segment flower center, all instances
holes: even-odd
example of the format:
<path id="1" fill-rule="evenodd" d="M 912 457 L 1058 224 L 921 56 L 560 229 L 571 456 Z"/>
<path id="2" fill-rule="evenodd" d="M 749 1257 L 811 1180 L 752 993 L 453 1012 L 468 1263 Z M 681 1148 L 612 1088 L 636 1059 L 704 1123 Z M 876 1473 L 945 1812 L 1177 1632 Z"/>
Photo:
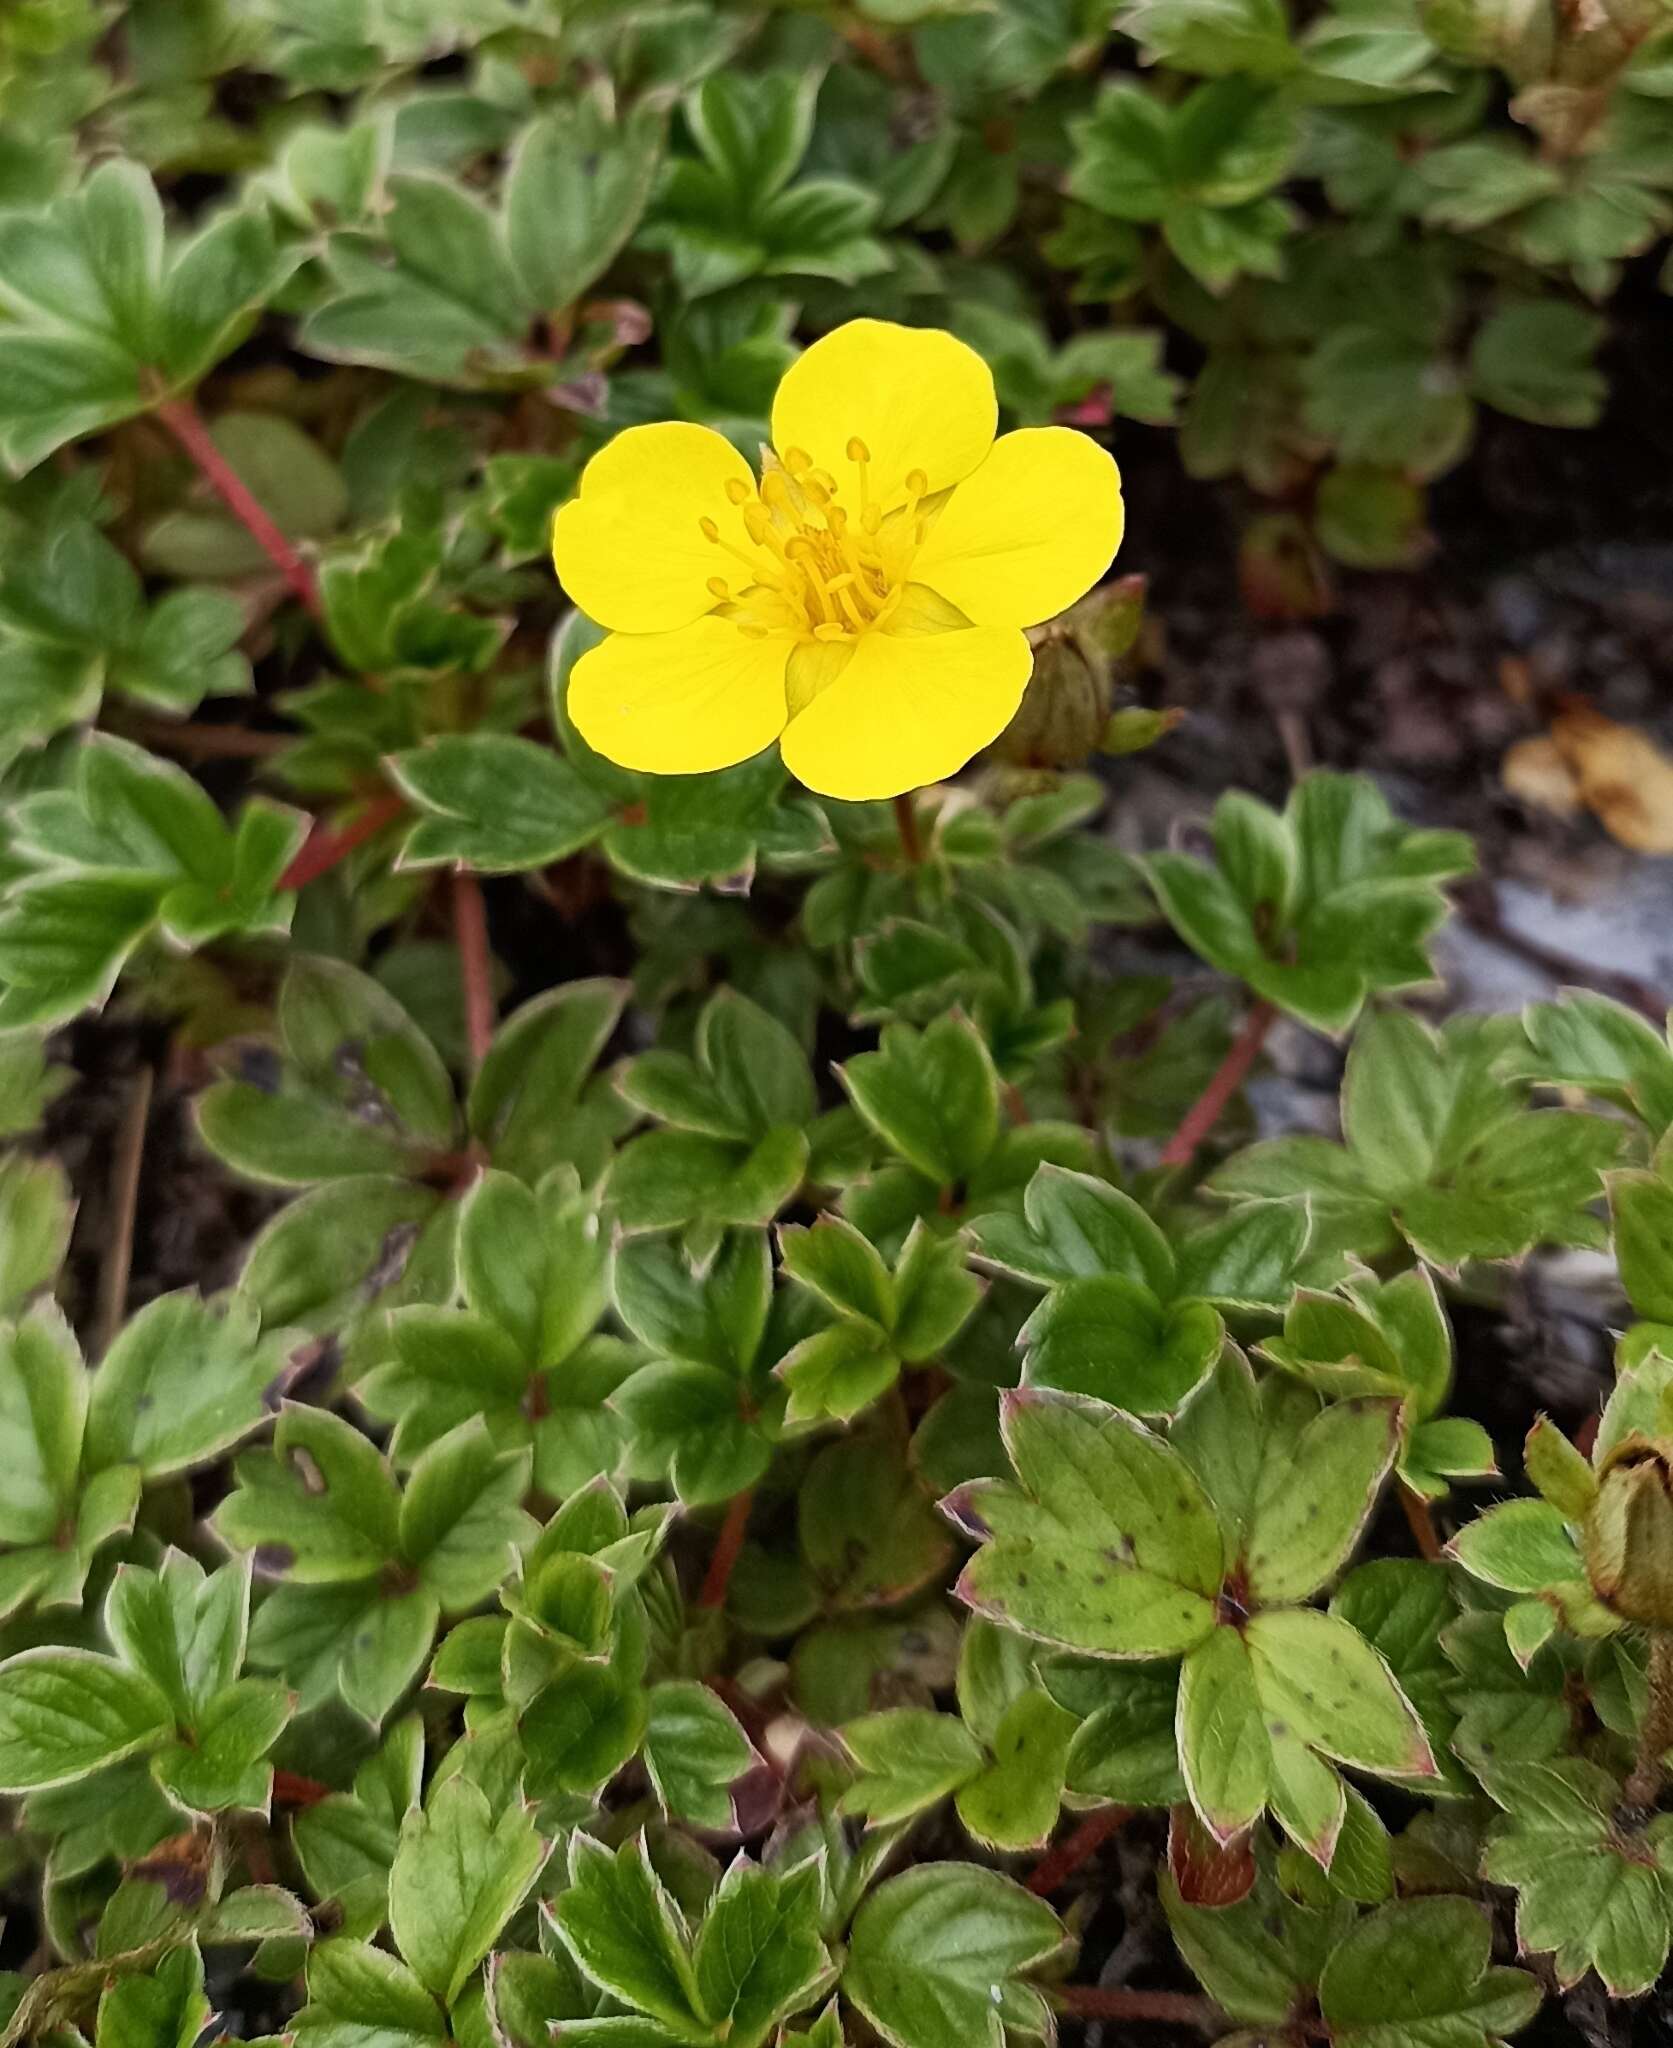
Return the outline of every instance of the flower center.
<path id="1" fill-rule="evenodd" d="M 845 642 L 886 623 L 901 602 L 911 561 L 925 531 L 917 513 L 929 483 L 922 470 L 908 473 L 905 498 L 891 506 L 879 502 L 870 483 L 870 452 L 859 438 L 851 438 L 845 452 L 858 473 L 858 503 L 853 512 L 839 502 L 837 482 L 802 450 L 765 451 L 762 481 L 753 491 L 740 480 L 727 484 L 727 495 L 740 510 L 750 543 L 748 549 L 725 542 L 714 519 L 703 517 L 698 524 L 706 538 L 743 565 L 748 578 L 710 577 L 708 589 L 749 638 L 790 634 L 800 641 Z"/>

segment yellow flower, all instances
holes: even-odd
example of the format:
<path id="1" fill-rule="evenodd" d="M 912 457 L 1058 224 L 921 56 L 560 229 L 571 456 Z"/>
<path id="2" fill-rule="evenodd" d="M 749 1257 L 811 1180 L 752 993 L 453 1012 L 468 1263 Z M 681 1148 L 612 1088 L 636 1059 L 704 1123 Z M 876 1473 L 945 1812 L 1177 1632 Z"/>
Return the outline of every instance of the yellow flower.
<path id="1" fill-rule="evenodd" d="M 780 738 L 787 769 L 811 789 L 842 800 L 886 797 L 949 776 L 998 735 L 1016 712 L 1033 660 L 1023 629 L 1061 613 L 1101 577 L 1115 553 L 1124 527 L 1119 475 L 1110 455 L 1084 435 L 1058 426 L 995 435 L 997 408 L 991 373 L 978 355 L 948 333 L 857 319 L 812 344 L 780 382 L 760 482 L 729 442 L 704 426 L 675 423 L 628 428 L 592 459 L 554 527 L 554 561 L 567 594 L 610 635 L 574 667 L 569 712 L 590 745 L 622 766 L 655 773 L 695 773 L 737 764 Z"/>

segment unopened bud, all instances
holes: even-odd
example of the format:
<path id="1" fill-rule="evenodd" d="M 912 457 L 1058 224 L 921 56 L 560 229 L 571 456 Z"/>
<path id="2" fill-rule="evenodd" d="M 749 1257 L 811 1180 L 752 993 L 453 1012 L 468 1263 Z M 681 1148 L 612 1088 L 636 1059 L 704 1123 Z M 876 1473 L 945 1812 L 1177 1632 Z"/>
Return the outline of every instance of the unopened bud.
<path id="1" fill-rule="evenodd" d="M 1598 1599 L 1620 1617 L 1648 1626 L 1673 1630 L 1673 1445 L 1630 1436 L 1613 1452 L 1602 1473 L 1598 1492 L 1583 1527 L 1583 1549 L 1587 1572 Z"/>
<path id="2" fill-rule="evenodd" d="M 1033 673 L 1017 713 L 995 745 L 1000 758 L 1017 766 L 1065 768 L 1082 766 L 1098 746 L 1109 719 L 1112 688 L 1106 667 L 1090 663 L 1076 641 L 1049 628 L 1042 630 L 1036 645 Z"/>

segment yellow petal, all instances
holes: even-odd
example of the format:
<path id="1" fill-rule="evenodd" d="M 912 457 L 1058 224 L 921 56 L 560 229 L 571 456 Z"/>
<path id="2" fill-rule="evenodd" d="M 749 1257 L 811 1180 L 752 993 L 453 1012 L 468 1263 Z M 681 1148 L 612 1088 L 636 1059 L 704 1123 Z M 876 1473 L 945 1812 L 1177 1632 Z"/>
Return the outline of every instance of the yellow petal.
<path id="1" fill-rule="evenodd" d="M 921 469 L 932 493 L 972 473 L 991 447 L 998 417 L 993 380 L 985 361 L 947 332 L 861 318 L 847 323 L 813 343 L 782 377 L 772 410 L 772 436 L 780 455 L 799 448 L 836 479 L 845 507 L 858 504 L 859 472 L 846 453 L 851 439 L 862 443 L 870 457 L 868 483 L 871 495 L 887 509 L 905 497 L 907 474 Z"/>
<path id="2" fill-rule="evenodd" d="M 1122 537 L 1124 518 L 1119 472 L 1113 458 L 1090 437 L 1065 427 L 1017 430 L 999 438 L 984 463 L 952 492 L 911 564 L 912 582 L 928 585 L 980 625 L 1028 626 L 1056 616 L 1089 590 L 1107 570 Z"/>
<path id="3" fill-rule="evenodd" d="M 561 509 L 554 524 L 553 555 L 558 576 L 570 600 L 600 625 L 638 633 L 661 632 L 691 623 L 717 604 L 707 582 L 718 575 L 738 586 L 748 578 L 731 555 L 704 537 L 698 521 L 712 518 L 725 541 L 746 548 L 749 543 L 739 510 L 725 495 L 729 480 L 755 491 L 751 469 L 727 440 L 708 428 L 686 423 L 665 423 L 630 428 L 619 434 L 586 464 L 577 496 Z"/>
<path id="4" fill-rule="evenodd" d="M 847 801 L 891 796 L 951 776 L 1003 730 L 1017 710 L 1031 670 L 1032 655 L 1020 630 L 973 628 L 907 638 L 873 631 L 859 638 L 847 668 L 791 720 L 782 737 L 783 758 L 791 773 L 811 790 Z"/>
<path id="5" fill-rule="evenodd" d="M 778 737 L 786 721 L 785 668 L 792 644 L 789 638 L 749 639 L 727 618 L 705 617 L 667 634 L 612 634 L 577 662 L 569 682 L 568 709 L 577 728 L 592 747 L 622 767 L 659 774 L 700 773 L 727 767 L 753 756 Z"/>

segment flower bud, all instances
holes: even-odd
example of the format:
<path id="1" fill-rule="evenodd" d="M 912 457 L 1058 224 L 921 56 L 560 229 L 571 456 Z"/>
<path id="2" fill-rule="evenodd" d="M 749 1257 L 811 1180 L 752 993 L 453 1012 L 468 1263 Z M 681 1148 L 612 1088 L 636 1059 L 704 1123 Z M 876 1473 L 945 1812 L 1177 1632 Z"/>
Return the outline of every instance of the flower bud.
<path id="1" fill-rule="evenodd" d="M 1629 1437 L 1612 1453 L 1602 1473 L 1598 1493 L 1583 1526 L 1583 1551 L 1588 1575 L 1599 1600 L 1624 1619 L 1658 1628 L 1673 1629 L 1673 1443 Z"/>
<path id="2" fill-rule="evenodd" d="M 1082 766 L 1097 747 L 1109 719 L 1112 685 L 1106 664 L 1091 664 L 1075 639 L 1051 627 L 1038 630 L 1033 673 L 1016 715 L 994 746 L 999 758 L 1016 766 L 1063 768 Z"/>

